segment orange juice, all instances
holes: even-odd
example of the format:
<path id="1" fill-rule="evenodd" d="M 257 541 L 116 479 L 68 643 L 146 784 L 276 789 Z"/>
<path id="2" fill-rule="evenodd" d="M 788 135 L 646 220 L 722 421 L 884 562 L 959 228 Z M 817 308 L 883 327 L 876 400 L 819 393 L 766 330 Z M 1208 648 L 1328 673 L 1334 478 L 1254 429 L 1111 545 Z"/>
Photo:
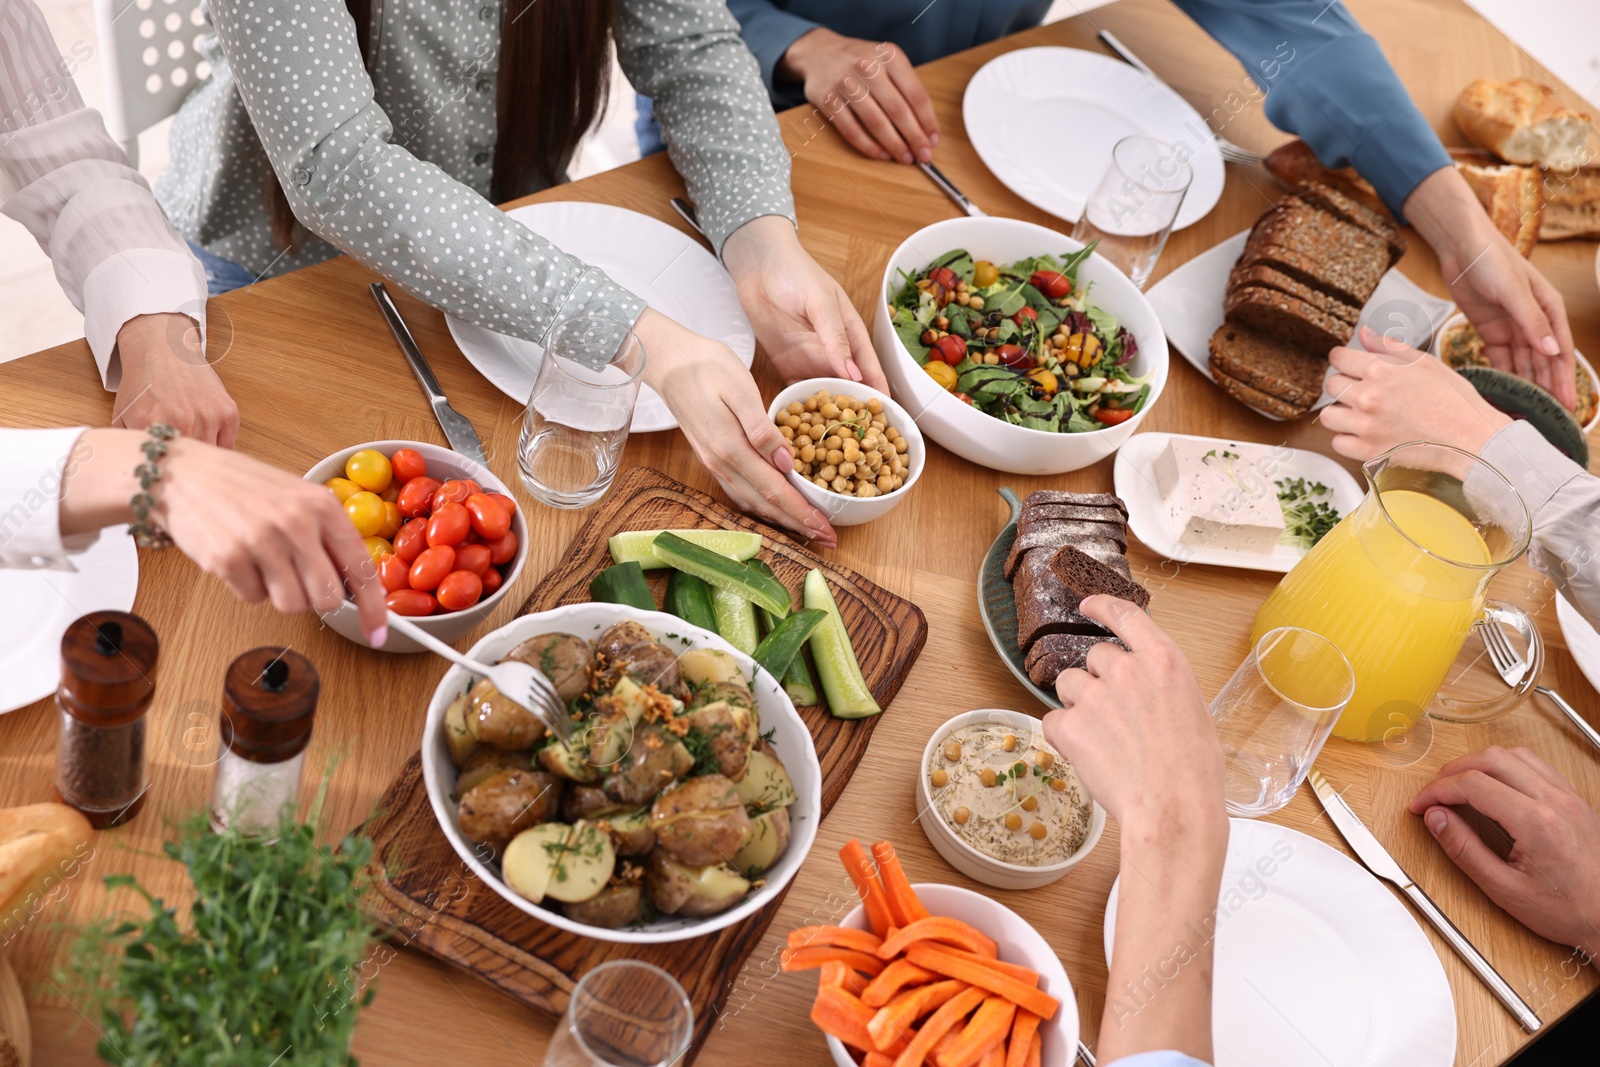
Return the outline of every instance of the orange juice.
<path id="1" fill-rule="evenodd" d="M 1286 576 L 1257 613 L 1250 641 L 1255 642 L 1268 630 L 1282 626 L 1299 626 L 1326 637 L 1347 656 L 1356 677 L 1356 692 L 1333 729 L 1336 737 L 1375 742 L 1409 730 L 1433 701 L 1482 608 L 1486 572 L 1473 569 L 1492 563 L 1491 550 L 1472 523 L 1451 505 L 1421 491 L 1394 489 L 1372 495 L 1328 533 Z"/>

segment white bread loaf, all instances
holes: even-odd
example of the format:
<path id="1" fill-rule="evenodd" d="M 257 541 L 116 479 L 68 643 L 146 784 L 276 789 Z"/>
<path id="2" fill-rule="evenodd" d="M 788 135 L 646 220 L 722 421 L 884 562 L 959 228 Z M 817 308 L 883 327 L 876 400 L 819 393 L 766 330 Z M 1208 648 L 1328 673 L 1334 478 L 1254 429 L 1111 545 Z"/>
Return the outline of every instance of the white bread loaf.
<path id="1" fill-rule="evenodd" d="M 44 803 L 0 810 L 0 940 L 8 940 L 43 909 L 43 898 L 60 891 L 58 886 L 77 876 L 79 865 L 93 857 L 92 829 L 86 818 L 76 810 L 58 803 Z"/>
<path id="2" fill-rule="evenodd" d="M 1520 78 L 1505 82 L 1480 78 L 1463 89 L 1454 106 L 1454 119 L 1465 136 L 1507 162 L 1556 168 L 1570 168 L 1587 161 L 1592 127 L 1590 116 L 1567 108 L 1549 86 Z"/>
<path id="3" fill-rule="evenodd" d="M 1540 169 L 1532 167 L 1501 163 L 1483 155 L 1452 150 L 1457 168 L 1484 208 L 1494 225 L 1523 256 L 1528 256 L 1539 238 L 1542 218 L 1545 208 Z"/>
<path id="4" fill-rule="evenodd" d="M 1567 171 L 1549 170 L 1543 173 L 1543 196 L 1545 207 L 1539 233 L 1540 239 L 1548 241 L 1578 238 L 1600 238 L 1600 165 L 1591 164 Z"/>

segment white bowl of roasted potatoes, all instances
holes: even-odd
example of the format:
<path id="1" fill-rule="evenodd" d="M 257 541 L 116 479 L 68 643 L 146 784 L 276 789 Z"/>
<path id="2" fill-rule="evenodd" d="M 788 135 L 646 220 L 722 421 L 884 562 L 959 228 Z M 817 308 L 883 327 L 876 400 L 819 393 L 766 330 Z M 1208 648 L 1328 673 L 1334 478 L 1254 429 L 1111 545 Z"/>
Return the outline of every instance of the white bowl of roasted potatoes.
<path id="1" fill-rule="evenodd" d="M 575 721 L 572 745 L 558 742 L 535 717 L 459 666 L 448 670 L 430 702 L 422 746 L 423 776 L 433 811 L 459 857 L 503 898 L 533 917 L 583 936 L 623 943 L 657 943 L 691 939 L 738 922 L 772 900 L 795 875 L 813 844 L 820 817 L 821 772 L 810 733 L 777 680 L 724 640 L 668 614 L 591 602 L 523 616 L 480 639 L 469 655 L 491 663 L 514 657 L 550 676 Z"/>

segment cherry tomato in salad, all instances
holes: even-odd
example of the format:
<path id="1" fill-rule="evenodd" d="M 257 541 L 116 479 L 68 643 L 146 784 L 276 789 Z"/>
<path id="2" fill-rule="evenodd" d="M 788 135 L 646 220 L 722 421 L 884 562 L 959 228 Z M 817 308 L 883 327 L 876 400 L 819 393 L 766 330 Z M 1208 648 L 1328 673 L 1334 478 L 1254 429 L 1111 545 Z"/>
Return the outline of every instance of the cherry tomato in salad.
<path id="1" fill-rule="evenodd" d="M 453 547 L 462 543 L 469 532 L 471 519 L 468 510 L 460 503 L 448 503 L 435 509 L 427 524 L 427 540 L 430 547 L 445 546 Z"/>
<path id="2" fill-rule="evenodd" d="M 959 365 L 967 356 L 966 342 L 959 336 L 947 335 L 937 339 L 931 348 L 931 355 L 936 358 L 952 366 Z"/>
<path id="3" fill-rule="evenodd" d="M 416 449 L 402 448 L 393 453 L 390 460 L 394 478 L 402 483 L 426 475 L 426 463 L 424 458 Z"/>
<path id="4" fill-rule="evenodd" d="M 969 406 L 975 406 L 971 396 L 963 392 L 957 392 L 953 394 L 955 398 Z"/>
<path id="5" fill-rule="evenodd" d="M 447 611 L 459 611 L 471 606 L 479 600 L 483 591 L 483 583 L 479 576 L 467 570 L 457 570 L 448 574 L 440 583 L 437 593 L 440 606 Z"/>
<path id="6" fill-rule="evenodd" d="M 996 283 L 999 277 L 999 267 L 991 261 L 985 260 L 977 260 L 974 265 L 974 272 L 973 283 L 976 288 L 985 288 Z"/>
<path id="7" fill-rule="evenodd" d="M 1048 298 L 1054 300 L 1067 296 L 1072 290 L 1072 281 L 1064 275 L 1055 271 L 1043 270 L 1034 272 L 1030 277 L 1031 284 Z"/>
<path id="8" fill-rule="evenodd" d="M 345 501 L 344 508 L 361 537 L 370 537 L 378 535 L 386 520 L 385 502 L 375 493 L 368 491 L 362 491 L 354 494 Z"/>
<path id="9" fill-rule="evenodd" d="M 516 554 L 518 547 L 516 534 L 508 531 L 503 537 L 490 541 L 485 542 L 491 553 L 491 562 L 497 565 L 503 565 L 512 561 Z"/>
<path id="10" fill-rule="evenodd" d="M 1113 426 L 1125 422 L 1135 414 L 1134 410 L 1121 408 L 1112 408 L 1103 405 L 1094 412 L 1094 418 L 1106 426 Z"/>
<path id="11" fill-rule="evenodd" d="M 484 543 L 462 544 L 456 551 L 456 568 L 474 573 L 482 578 L 492 567 L 490 550 Z"/>
<path id="12" fill-rule="evenodd" d="M 958 381 L 958 374 L 951 365 L 938 359 L 930 359 L 924 366 L 925 372 L 942 388 L 946 390 L 953 390 Z"/>
<path id="13" fill-rule="evenodd" d="M 1031 367 L 1033 362 L 1031 354 L 1020 345 L 1013 343 L 1004 343 L 993 350 L 1000 363 L 1011 368 L 1016 369 Z"/>
<path id="14" fill-rule="evenodd" d="M 511 517 L 504 507 L 484 494 L 478 493 L 468 497 L 464 506 L 469 515 L 472 529 L 486 539 L 493 540 L 504 535 L 510 529 Z"/>
<path id="15" fill-rule="evenodd" d="M 947 291 L 954 291 L 958 283 L 958 279 L 953 270 L 948 267 L 940 266 L 931 270 L 928 275 L 929 279 L 942 287 Z"/>
<path id="16" fill-rule="evenodd" d="M 426 520 L 414 519 L 404 524 L 393 540 L 395 553 L 409 566 L 428 547 L 426 539 Z"/>
<path id="17" fill-rule="evenodd" d="M 379 494 L 389 486 L 393 478 L 392 466 L 388 457 L 373 449 L 363 449 L 354 453 L 347 459 L 345 467 L 345 476 L 366 490 Z"/>
<path id="18" fill-rule="evenodd" d="M 408 518 L 428 516 L 432 511 L 434 497 L 442 485 L 438 480 L 424 476 L 419 476 L 406 481 L 400 491 L 397 503 L 403 516 Z"/>
<path id="19" fill-rule="evenodd" d="M 408 577 L 411 587 L 416 590 L 431 591 L 435 589 L 445 576 L 455 569 L 455 550 L 448 546 L 436 546 L 425 549 L 412 564 Z"/>
<path id="20" fill-rule="evenodd" d="M 499 590 L 503 583 L 502 574 L 491 566 L 481 577 L 483 587 L 482 592 L 482 597 L 487 598 Z"/>
<path id="21" fill-rule="evenodd" d="M 1030 306 L 1025 305 L 1011 316 L 1012 321 L 1021 327 L 1027 320 L 1037 321 L 1038 316 L 1036 310 Z"/>
<path id="22" fill-rule="evenodd" d="M 433 615 L 438 607 L 438 602 L 431 593 L 412 589 L 391 591 L 385 599 L 387 609 L 398 615 L 416 617 Z"/>
<path id="23" fill-rule="evenodd" d="M 432 507 L 435 512 L 446 503 L 464 503 L 467 497 L 475 493 L 482 493 L 481 488 L 473 480 L 451 479 L 442 483 L 439 489 L 435 493 L 432 503 Z"/>
<path id="24" fill-rule="evenodd" d="M 409 564 L 397 554 L 390 554 L 380 561 L 378 572 L 380 582 L 387 592 L 394 592 L 410 588 L 409 581 Z"/>

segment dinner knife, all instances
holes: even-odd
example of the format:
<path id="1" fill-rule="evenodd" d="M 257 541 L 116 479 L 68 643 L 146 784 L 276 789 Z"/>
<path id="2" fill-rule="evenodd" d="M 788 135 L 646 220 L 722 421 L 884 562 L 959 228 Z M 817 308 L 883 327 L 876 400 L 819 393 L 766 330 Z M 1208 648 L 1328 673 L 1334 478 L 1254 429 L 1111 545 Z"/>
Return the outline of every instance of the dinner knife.
<path id="1" fill-rule="evenodd" d="M 968 215 L 974 217 L 986 217 L 986 213 L 975 204 L 963 193 L 932 163 L 919 162 L 918 166 L 940 189 Z"/>
<path id="2" fill-rule="evenodd" d="M 699 223 L 696 210 L 692 204 L 683 197 L 672 197 L 669 202 L 674 209 L 702 238 L 709 239 Z"/>
<path id="3" fill-rule="evenodd" d="M 371 283 L 370 291 L 416 377 L 452 449 L 486 467 L 487 463 L 480 440 L 470 421 L 452 407 L 384 284 Z"/>
<path id="4" fill-rule="evenodd" d="M 1526 1031 L 1534 1034 L 1542 1028 L 1541 1020 L 1504 979 L 1405 872 L 1332 786 L 1321 772 L 1313 766 L 1308 779 L 1323 808 L 1342 836 L 1371 873 L 1399 889 L 1435 928 L 1516 1018 Z"/>

